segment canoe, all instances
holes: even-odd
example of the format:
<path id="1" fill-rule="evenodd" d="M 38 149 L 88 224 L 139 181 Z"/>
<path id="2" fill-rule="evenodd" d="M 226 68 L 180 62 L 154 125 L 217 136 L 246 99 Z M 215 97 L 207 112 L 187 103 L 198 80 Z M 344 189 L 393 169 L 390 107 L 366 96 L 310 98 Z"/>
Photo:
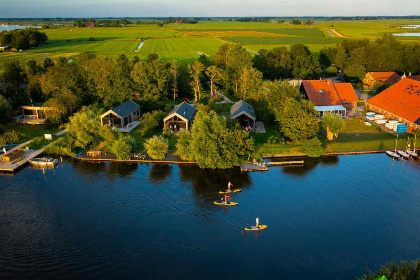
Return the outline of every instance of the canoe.
<path id="1" fill-rule="evenodd" d="M 227 191 L 219 191 L 219 194 L 225 194 L 234 193 L 241 192 L 241 189 L 234 189 L 230 191 L 226 190 Z"/>
<path id="2" fill-rule="evenodd" d="M 214 203 L 215 205 L 228 206 L 236 206 L 239 204 L 236 202 L 232 202 L 228 203 L 220 202 L 215 201 Z"/>
<path id="3" fill-rule="evenodd" d="M 391 157 L 398 159 L 401 157 L 398 155 L 398 154 L 391 151 L 386 151 L 386 154 Z"/>
<path id="4" fill-rule="evenodd" d="M 260 225 L 258 229 L 256 226 L 252 226 L 248 228 L 245 228 L 246 231 L 256 231 L 265 230 L 267 227 L 267 225 Z"/>
<path id="5" fill-rule="evenodd" d="M 37 158 L 31 159 L 30 158 L 29 163 L 35 166 L 44 167 L 54 167 L 58 162 L 58 160 L 56 159 L 45 157 L 41 157 L 43 158 Z"/>

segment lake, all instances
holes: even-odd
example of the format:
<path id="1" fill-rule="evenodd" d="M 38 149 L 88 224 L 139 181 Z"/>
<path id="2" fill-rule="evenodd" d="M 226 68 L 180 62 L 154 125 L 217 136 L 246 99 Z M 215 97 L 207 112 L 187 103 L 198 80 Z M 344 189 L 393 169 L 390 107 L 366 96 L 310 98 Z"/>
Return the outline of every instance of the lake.
<path id="1" fill-rule="evenodd" d="M 384 154 L 330 157 L 306 161 L 305 167 L 272 168 L 267 173 L 241 173 L 237 170 L 219 171 L 206 171 L 194 166 L 127 164 L 115 163 L 90 163 L 68 160 L 43 175 L 42 170 L 27 167 L 13 176 L 0 176 L 0 279 L 92 278 L 109 279 L 120 278 L 147 279 L 353 279 L 360 276 L 369 268 L 375 270 L 388 261 L 412 260 L 420 257 L 420 164 L 408 161 L 394 162 Z M 225 208 L 213 204 L 229 181 L 243 192 L 232 194 L 232 201 L 238 202 L 240 206 Z M 268 229 L 259 233 L 244 233 L 243 228 L 254 223 L 258 215 L 262 224 L 268 225 Z"/>
<path id="2" fill-rule="evenodd" d="M 30 26 L 20 25 L 0 25 L 0 32 L 6 30 L 8 31 L 16 29 L 35 28 L 41 28 L 39 27 Z"/>
<path id="3" fill-rule="evenodd" d="M 420 32 L 418 33 L 397 33 L 393 34 L 393 36 L 397 36 L 408 37 L 420 37 Z"/>

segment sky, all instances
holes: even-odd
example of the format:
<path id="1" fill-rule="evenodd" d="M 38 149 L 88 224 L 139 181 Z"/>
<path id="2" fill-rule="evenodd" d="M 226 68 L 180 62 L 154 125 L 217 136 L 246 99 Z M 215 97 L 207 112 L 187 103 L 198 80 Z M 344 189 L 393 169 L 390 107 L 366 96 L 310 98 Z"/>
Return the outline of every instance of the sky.
<path id="1" fill-rule="evenodd" d="M 388 15 L 393 16 L 420 15 L 420 0 L 406 0 L 402 2 L 391 0 L 272 0 L 257 1 L 253 0 L 83 0 L 79 1 L 65 0 L 0 0 L 0 18 L 51 17 L 178 17 L 231 17 L 254 16 L 351 16 L 379 16 Z"/>

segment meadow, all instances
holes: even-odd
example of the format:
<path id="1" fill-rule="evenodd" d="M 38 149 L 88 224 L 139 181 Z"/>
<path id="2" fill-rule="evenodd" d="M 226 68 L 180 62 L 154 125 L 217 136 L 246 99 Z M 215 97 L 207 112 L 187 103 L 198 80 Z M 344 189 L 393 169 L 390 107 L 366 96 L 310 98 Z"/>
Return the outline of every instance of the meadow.
<path id="1" fill-rule="evenodd" d="M 312 25 L 292 25 L 286 22 L 282 23 L 230 22 L 213 20 L 215 21 L 204 21 L 197 24 L 172 24 L 161 26 L 146 24 L 135 24 L 119 28 L 106 27 L 86 28 L 79 28 L 68 26 L 41 30 L 46 33 L 49 39 L 45 46 L 18 52 L 10 52 L 0 53 L 0 71 L 2 62 L 18 59 L 22 61 L 33 59 L 40 61 L 47 57 L 54 59 L 63 56 L 70 58 L 82 52 L 89 52 L 114 58 L 123 53 L 131 59 L 137 54 L 142 60 L 150 53 L 157 53 L 162 60 L 167 61 L 174 59 L 186 63 L 198 58 L 201 53 L 211 57 L 216 53 L 220 45 L 224 43 L 236 43 L 243 44 L 252 54 L 262 49 L 271 49 L 277 46 L 288 46 L 297 43 L 305 44 L 317 55 L 324 46 L 332 46 L 342 40 L 335 32 L 346 38 L 374 40 L 386 32 L 398 33 L 407 31 L 397 27 L 403 24 L 420 24 L 420 20 L 330 21 L 319 21 Z M 419 37 L 397 37 L 406 42 L 420 42 Z M 137 53 L 135 51 L 143 39 L 145 41 L 142 47 Z"/>

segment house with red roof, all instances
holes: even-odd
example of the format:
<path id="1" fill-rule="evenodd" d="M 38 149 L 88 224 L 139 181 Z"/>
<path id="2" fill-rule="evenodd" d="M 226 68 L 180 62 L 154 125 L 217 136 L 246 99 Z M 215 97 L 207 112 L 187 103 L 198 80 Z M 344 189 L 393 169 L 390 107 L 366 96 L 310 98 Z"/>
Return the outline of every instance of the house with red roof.
<path id="1" fill-rule="evenodd" d="M 84 26 L 86 27 L 93 28 L 95 27 L 95 23 L 93 22 L 84 22 Z"/>
<path id="2" fill-rule="evenodd" d="M 318 116 L 322 119 L 324 112 L 329 112 L 343 116 L 343 117 L 347 115 L 349 111 L 354 111 L 357 107 L 358 98 L 351 84 L 349 83 L 334 83 L 330 80 L 304 80 L 301 85 L 300 90 L 304 98 L 309 100 L 316 105 L 314 107 L 318 112 Z"/>
<path id="3" fill-rule="evenodd" d="M 371 88 L 375 87 L 375 83 L 383 83 L 381 84 L 390 83 L 395 83 L 399 81 L 400 80 L 400 76 L 395 72 L 367 72 L 365 77 L 362 82 Z"/>
<path id="4" fill-rule="evenodd" d="M 405 78 L 368 100 L 366 104 L 367 105 L 367 109 L 384 115 L 387 120 L 394 119 L 407 125 L 407 131 L 412 132 L 418 130 L 420 127 L 420 81 L 408 78 Z"/>

